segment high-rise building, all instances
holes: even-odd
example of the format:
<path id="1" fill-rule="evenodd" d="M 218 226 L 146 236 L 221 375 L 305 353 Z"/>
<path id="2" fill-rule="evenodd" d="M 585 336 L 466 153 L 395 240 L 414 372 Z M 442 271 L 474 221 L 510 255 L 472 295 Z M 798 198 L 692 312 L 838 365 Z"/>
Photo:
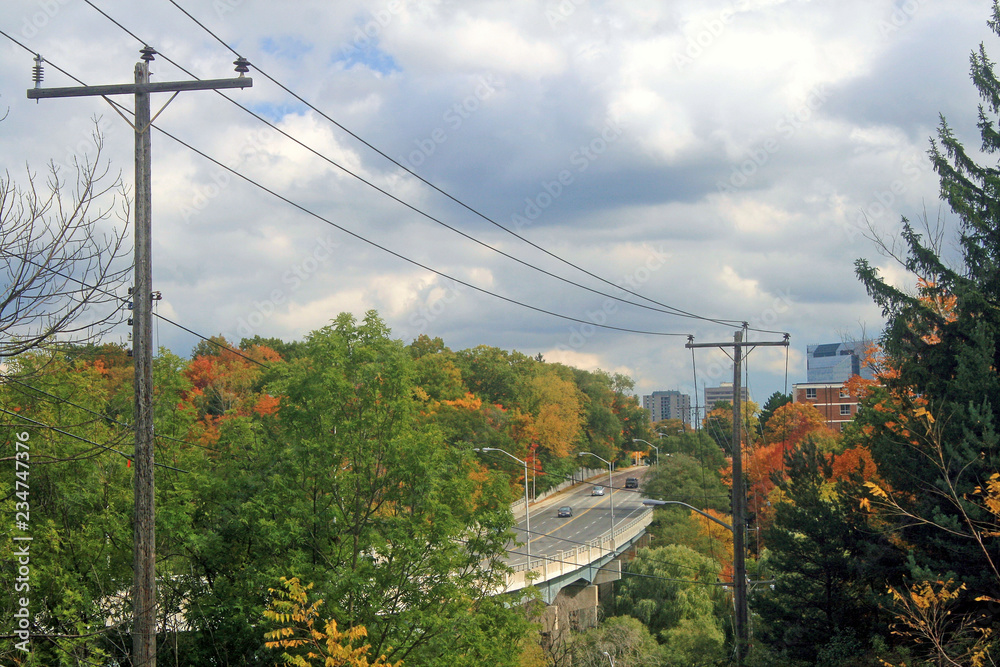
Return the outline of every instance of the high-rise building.
<path id="1" fill-rule="evenodd" d="M 652 423 L 667 419 L 680 419 L 684 425 L 689 425 L 691 421 L 691 401 L 690 396 L 675 390 L 655 391 L 650 395 L 643 395 L 642 400 L 643 407 L 650 411 L 650 419 Z"/>
<path id="2" fill-rule="evenodd" d="M 715 407 L 716 403 L 724 401 L 732 404 L 733 400 L 733 383 L 722 382 L 718 387 L 704 387 L 706 413 L 711 411 Z M 740 394 L 742 403 L 750 400 L 747 386 L 741 386 Z"/>
<path id="3" fill-rule="evenodd" d="M 872 341 L 857 341 L 845 343 L 833 343 L 807 346 L 807 383 L 843 383 L 855 374 L 867 379 L 873 379 L 873 371 L 862 363 L 862 358 Z"/>

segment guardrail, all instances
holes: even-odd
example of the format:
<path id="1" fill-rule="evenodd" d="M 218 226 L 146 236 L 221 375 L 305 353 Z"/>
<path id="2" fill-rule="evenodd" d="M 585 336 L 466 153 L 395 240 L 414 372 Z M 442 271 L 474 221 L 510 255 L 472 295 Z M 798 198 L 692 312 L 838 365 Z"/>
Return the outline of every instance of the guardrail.
<path id="1" fill-rule="evenodd" d="M 629 521 L 615 526 L 614 530 L 587 544 L 553 554 L 533 555 L 530 562 L 513 566 L 514 572 L 508 576 L 506 591 L 518 590 L 534 583 L 543 582 L 580 569 L 604 557 L 615 554 L 618 544 L 630 541 L 645 530 L 652 521 L 652 508 L 646 508 L 641 515 Z M 529 581 L 529 573 L 536 574 Z"/>

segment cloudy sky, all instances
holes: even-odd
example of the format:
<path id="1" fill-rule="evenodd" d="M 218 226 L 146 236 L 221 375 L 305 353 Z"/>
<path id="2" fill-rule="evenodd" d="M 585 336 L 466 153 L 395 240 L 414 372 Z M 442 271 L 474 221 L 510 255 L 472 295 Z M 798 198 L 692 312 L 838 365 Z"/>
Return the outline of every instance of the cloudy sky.
<path id="1" fill-rule="evenodd" d="M 902 285 L 911 282 L 866 239 L 865 218 L 890 237 L 903 216 L 955 219 L 939 205 L 937 182 L 925 154 L 941 113 L 972 149 L 978 100 L 968 75 L 969 53 L 982 42 L 1000 58 L 1000 44 L 986 26 L 991 4 L 983 0 L 550 0 L 326 0 L 176 0 L 204 29 L 168 0 L 3 0 L 0 29 L 49 61 L 43 86 L 75 86 L 53 64 L 91 85 L 131 82 L 141 40 L 162 53 L 150 64 L 154 82 L 190 79 L 166 57 L 201 79 L 233 77 L 233 54 L 216 37 L 252 63 L 253 88 L 225 93 L 278 130 L 212 91 L 182 93 L 157 118 L 156 126 L 273 192 L 262 190 L 161 133 L 153 134 L 153 266 L 159 313 L 199 333 L 298 339 L 342 313 L 375 309 L 406 343 L 422 333 L 441 337 L 452 350 L 487 344 L 577 366 L 630 374 L 640 394 L 663 388 L 693 392 L 692 354 L 684 342 L 730 342 L 738 322 L 749 322 L 751 340 L 779 340 L 790 332 L 791 349 L 756 348 L 747 361 L 752 397 L 762 401 L 787 383 L 805 381 L 805 346 L 878 333 L 884 322 L 853 273 L 854 260 L 867 257 Z M 102 98 L 26 100 L 33 56 L 7 39 L 0 40 L 0 156 L 0 165 L 21 181 L 26 170 L 90 150 L 95 116 L 105 136 L 105 156 L 131 185 L 133 133 Z M 698 388 L 731 379 L 731 364 L 721 352 L 697 350 Z M 186 356 L 198 339 L 161 321 L 156 330 L 158 344 Z M 170 97 L 154 96 L 154 113 Z"/>

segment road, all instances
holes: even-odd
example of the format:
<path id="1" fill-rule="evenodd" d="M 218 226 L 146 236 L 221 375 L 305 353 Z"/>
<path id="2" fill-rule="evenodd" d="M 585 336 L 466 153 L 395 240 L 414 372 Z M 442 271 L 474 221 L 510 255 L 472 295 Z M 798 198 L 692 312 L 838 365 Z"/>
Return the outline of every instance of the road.
<path id="1" fill-rule="evenodd" d="M 571 549 L 599 538 L 609 533 L 612 527 L 611 506 L 612 497 L 614 504 L 614 525 L 617 526 L 650 509 L 643 506 L 639 489 L 624 489 L 626 477 L 638 477 L 641 481 L 649 468 L 644 466 L 621 469 L 613 474 L 613 490 L 608 488 L 608 476 L 604 475 L 578 484 L 530 506 L 531 534 L 531 552 L 533 561 L 543 555 L 554 558 L 559 551 Z M 509 544 L 508 564 L 515 566 L 526 561 L 526 547 Z M 565 504 L 573 508 L 573 517 L 557 517 L 557 510 Z M 525 541 L 525 522 L 523 518 L 516 528 L 518 542 Z M 599 484 L 605 487 L 605 496 L 591 496 L 592 487 Z"/>

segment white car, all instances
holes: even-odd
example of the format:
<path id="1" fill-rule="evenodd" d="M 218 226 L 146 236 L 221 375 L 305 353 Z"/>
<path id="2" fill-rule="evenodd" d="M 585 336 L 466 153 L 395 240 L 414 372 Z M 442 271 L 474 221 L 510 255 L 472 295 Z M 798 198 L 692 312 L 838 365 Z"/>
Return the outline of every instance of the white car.
<path id="1" fill-rule="evenodd" d="M 592 490 L 592 496 L 605 496 L 605 488 L 600 485 L 595 485 Z"/>

